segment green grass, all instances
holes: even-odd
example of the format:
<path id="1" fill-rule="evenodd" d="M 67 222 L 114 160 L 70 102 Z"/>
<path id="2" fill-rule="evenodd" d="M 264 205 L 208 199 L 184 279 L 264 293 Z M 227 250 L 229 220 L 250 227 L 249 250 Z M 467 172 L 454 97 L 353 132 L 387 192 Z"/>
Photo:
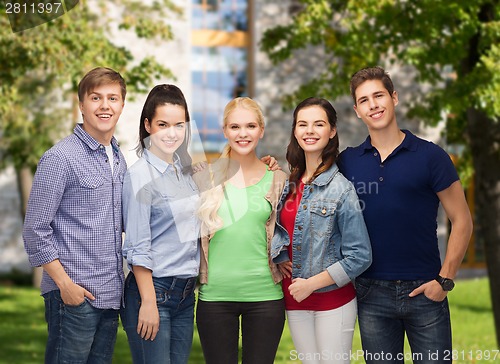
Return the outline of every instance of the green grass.
<path id="1" fill-rule="evenodd" d="M 449 296 L 453 328 L 453 341 L 457 356 L 455 363 L 465 364 L 472 363 L 500 363 L 500 355 L 497 351 L 488 283 L 486 278 L 459 281 L 456 288 Z M 39 295 L 38 290 L 32 288 L 0 286 L 0 364 L 7 364 L 36 364 L 43 363 L 44 350 L 46 337 L 46 325 L 44 319 L 43 299 Z M 288 364 L 298 364 L 299 360 L 292 360 L 290 352 L 294 349 L 287 326 L 285 327 L 275 363 Z M 131 364 L 130 356 L 126 338 L 124 331 L 120 327 L 115 351 L 114 364 Z M 190 364 L 200 364 L 204 362 L 198 337 L 196 332 L 190 359 Z M 356 328 L 353 346 L 354 352 L 361 349 L 359 334 Z M 352 360 L 352 364 L 363 363 L 363 359 Z M 490 357 L 496 354 L 496 358 L 485 359 L 489 351 Z"/>

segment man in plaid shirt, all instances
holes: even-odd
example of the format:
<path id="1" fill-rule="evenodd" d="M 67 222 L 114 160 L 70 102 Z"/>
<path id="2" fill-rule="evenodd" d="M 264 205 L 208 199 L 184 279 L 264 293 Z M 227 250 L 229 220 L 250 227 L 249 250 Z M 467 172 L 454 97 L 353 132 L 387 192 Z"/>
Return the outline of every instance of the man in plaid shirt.
<path id="1" fill-rule="evenodd" d="M 78 93 L 83 122 L 75 126 L 73 133 L 56 144 L 43 155 L 39 162 L 28 203 L 23 232 L 24 244 L 32 266 L 42 266 L 44 270 L 40 293 L 44 296 L 48 335 L 45 358 L 45 363 L 111 363 L 117 332 L 119 311 L 124 279 L 121 250 L 122 240 L 121 190 L 126 163 L 113 134 L 123 108 L 126 94 L 125 82 L 119 73 L 111 69 L 99 67 L 92 70 L 83 77 L 78 87 Z"/>

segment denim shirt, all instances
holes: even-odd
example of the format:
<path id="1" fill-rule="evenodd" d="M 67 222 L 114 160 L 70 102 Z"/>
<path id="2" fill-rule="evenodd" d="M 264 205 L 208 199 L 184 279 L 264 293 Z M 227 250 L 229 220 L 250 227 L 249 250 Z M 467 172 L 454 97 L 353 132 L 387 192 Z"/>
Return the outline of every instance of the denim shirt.
<path id="1" fill-rule="evenodd" d="M 368 234 L 357 195 L 352 184 L 340 173 L 336 164 L 318 176 L 311 184 L 305 185 L 295 220 L 293 235 L 293 258 L 292 279 L 298 277 L 306 279 L 327 270 L 335 284 L 317 290 L 317 292 L 326 292 L 348 284 L 369 267 L 371 263 L 371 247 Z M 275 233 L 271 245 L 271 257 L 276 264 L 290 260 L 288 254 L 287 247 L 290 243 L 289 234 L 279 221 L 280 213 L 291 187 L 287 181 L 278 205 L 278 218 L 275 229 Z"/>
<path id="2" fill-rule="evenodd" d="M 169 277 L 190 278 L 198 275 L 200 254 L 199 245 L 199 235 L 200 223 L 195 214 L 199 198 L 198 190 L 190 174 L 182 174 L 179 159 L 175 158 L 173 166 L 162 160 L 148 150 L 144 150 L 143 156 L 127 170 L 124 181 L 123 190 L 123 214 L 125 234 L 123 254 L 129 266 L 141 266 L 152 270 L 153 277 Z"/>

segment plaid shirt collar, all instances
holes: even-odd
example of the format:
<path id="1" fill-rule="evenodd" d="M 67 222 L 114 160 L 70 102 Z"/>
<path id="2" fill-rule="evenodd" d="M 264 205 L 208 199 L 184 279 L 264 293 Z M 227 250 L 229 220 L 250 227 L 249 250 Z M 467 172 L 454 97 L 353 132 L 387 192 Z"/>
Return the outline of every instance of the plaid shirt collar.
<path id="1" fill-rule="evenodd" d="M 83 123 L 78 123 L 73 130 L 75 135 L 92 150 L 96 150 L 100 148 L 102 144 L 97 141 L 89 134 L 85 131 L 83 127 Z M 111 140 L 111 144 L 115 152 L 119 150 L 119 144 L 115 137 L 113 136 Z"/>

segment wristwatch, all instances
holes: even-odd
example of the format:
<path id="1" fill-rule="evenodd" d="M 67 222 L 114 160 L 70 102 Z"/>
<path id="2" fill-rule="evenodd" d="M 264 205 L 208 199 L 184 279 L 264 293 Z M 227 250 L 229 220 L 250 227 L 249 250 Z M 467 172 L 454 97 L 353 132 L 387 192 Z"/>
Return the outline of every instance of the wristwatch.
<path id="1" fill-rule="evenodd" d="M 439 274 L 435 279 L 441 286 L 444 291 L 452 291 L 455 285 L 454 281 L 452 279 L 441 277 Z"/>

